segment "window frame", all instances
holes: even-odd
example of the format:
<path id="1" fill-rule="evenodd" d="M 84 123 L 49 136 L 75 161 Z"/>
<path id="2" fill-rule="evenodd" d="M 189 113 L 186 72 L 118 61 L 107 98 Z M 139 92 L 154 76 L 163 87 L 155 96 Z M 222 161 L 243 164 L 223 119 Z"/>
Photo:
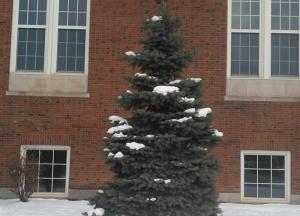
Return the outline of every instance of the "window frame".
<path id="1" fill-rule="evenodd" d="M 85 63 L 83 72 L 56 72 L 57 64 L 58 35 L 59 27 L 58 23 L 59 17 L 59 0 L 47 0 L 47 6 L 46 25 L 41 27 L 45 28 L 45 41 L 44 64 L 44 71 L 17 71 L 17 55 L 18 33 L 18 28 L 19 28 L 25 25 L 18 25 L 19 11 L 19 4 L 20 0 L 13 0 L 12 28 L 11 35 L 11 41 L 10 64 L 10 73 L 18 74 L 43 75 L 50 75 L 65 76 L 69 75 L 78 76 L 84 76 L 88 75 L 89 61 L 89 53 L 90 31 L 90 26 L 91 0 L 87 0 L 87 8 L 86 25 L 85 27 L 79 26 L 65 26 L 64 29 L 83 29 L 86 31 L 85 36 L 86 37 L 85 44 Z M 30 28 L 30 25 L 26 25 L 25 24 L 26 28 Z M 42 26 L 40 26 L 36 25 L 33 27 L 38 28 Z"/>
<path id="2" fill-rule="evenodd" d="M 298 30 L 272 30 L 271 27 L 272 16 L 271 15 L 271 1 L 261 0 L 260 3 L 260 26 L 259 30 L 247 29 L 232 29 L 232 0 L 228 0 L 227 19 L 227 74 L 226 72 L 227 78 L 234 79 L 258 79 L 265 80 L 263 79 L 296 80 L 300 80 L 300 25 Z M 231 37 L 232 33 L 259 33 L 259 71 L 258 76 L 240 75 L 231 75 Z M 271 37 L 272 33 L 287 34 L 297 34 L 299 38 L 299 52 L 298 57 L 299 61 L 298 70 L 298 76 L 272 76 L 271 71 L 271 48 L 272 46 L 271 41 Z M 300 15 L 300 6 L 299 8 L 299 17 Z"/>
<path id="3" fill-rule="evenodd" d="M 240 166 L 241 172 L 240 170 L 241 180 L 240 184 L 241 186 L 241 201 L 244 202 L 265 203 L 289 203 L 291 198 L 291 153 L 288 151 L 280 151 L 250 150 L 242 150 L 240 154 Z M 285 169 L 284 167 L 285 175 L 285 198 L 265 198 L 245 197 L 244 194 L 244 161 L 245 155 L 255 155 L 280 156 L 284 156 L 285 160 Z"/>
<path id="4" fill-rule="evenodd" d="M 22 158 L 26 158 L 26 154 L 27 150 L 49 150 L 53 151 L 58 150 L 66 151 L 67 152 L 66 165 L 66 176 L 65 191 L 64 193 L 50 192 L 35 192 L 31 195 L 34 197 L 53 197 L 64 198 L 68 197 L 69 191 L 70 168 L 70 162 L 71 152 L 71 148 L 68 146 L 59 146 L 55 145 L 51 146 L 47 145 L 22 145 L 20 148 L 20 157 Z"/>

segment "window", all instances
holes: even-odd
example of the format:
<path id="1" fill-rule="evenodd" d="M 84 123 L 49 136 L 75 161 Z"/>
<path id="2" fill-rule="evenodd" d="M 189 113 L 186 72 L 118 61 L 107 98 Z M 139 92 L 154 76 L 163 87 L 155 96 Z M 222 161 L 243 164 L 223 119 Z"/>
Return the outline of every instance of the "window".
<path id="1" fill-rule="evenodd" d="M 288 201 L 289 197 L 289 191 L 290 185 L 289 178 L 290 166 L 289 162 L 290 158 L 289 153 L 285 152 L 265 152 L 243 151 L 241 157 L 241 163 L 242 171 L 241 169 L 242 179 L 242 196 L 243 200 L 248 201 L 254 200 L 261 201 Z"/>
<path id="2" fill-rule="evenodd" d="M 260 15 L 260 0 L 232 0 L 232 31 L 231 38 L 232 42 L 231 51 L 231 75 L 240 75 L 257 76 L 259 73 L 259 41 Z"/>
<path id="3" fill-rule="evenodd" d="M 248 76 L 268 78 L 273 77 L 295 77 L 299 78 L 299 0 L 272 0 L 268 1 L 262 0 L 231 0 L 231 19 L 230 36 L 231 44 L 230 49 L 231 55 L 230 66 L 230 72 L 229 76 Z"/>
<path id="4" fill-rule="evenodd" d="M 44 62 L 45 40 L 46 21 L 47 5 L 47 0 L 29 0 L 20 0 L 19 9 L 18 29 L 17 50 L 17 60 L 16 71 L 44 71 Z"/>
<path id="5" fill-rule="evenodd" d="M 60 147 L 62 146 L 57 147 L 37 146 L 22 146 L 23 156 L 24 154 L 26 158 L 30 158 L 32 162 L 37 165 L 38 173 L 36 177 L 37 179 L 37 183 L 36 190 L 37 194 L 45 194 L 43 193 L 50 194 L 67 194 L 68 190 L 69 163 L 69 159 L 70 149 L 67 147 Z"/>
<path id="6" fill-rule="evenodd" d="M 86 61 L 87 51 L 86 47 L 87 43 L 86 38 L 88 38 L 87 24 L 88 16 L 88 0 L 56 0 L 52 1 L 46 0 L 17 0 L 18 4 L 17 40 L 15 72 L 32 72 L 61 73 L 84 73 Z M 57 43 L 50 43 L 50 41 L 57 41 Z"/>
<path id="7" fill-rule="evenodd" d="M 59 92 L 68 93 L 86 93 L 87 89 L 88 56 L 89 36 L 90 0 L 15 0 L 13 14 L 12 41 L 9 92 L 28 92 L 32 91 L 36 93 L 55 93 Z M 67 74 L 69 79 L 63 78 Z M 21 81 L 24 85 L 18 85 Z"/>
<path id="8" fill-rule="evenodd" d="M 227 67 L 226 100 L 274 101 L 300 101 L 300 93 L 299 34 L 299 6 L 300 0 L 228 0 L 228 21 L 227 54 Z"/>

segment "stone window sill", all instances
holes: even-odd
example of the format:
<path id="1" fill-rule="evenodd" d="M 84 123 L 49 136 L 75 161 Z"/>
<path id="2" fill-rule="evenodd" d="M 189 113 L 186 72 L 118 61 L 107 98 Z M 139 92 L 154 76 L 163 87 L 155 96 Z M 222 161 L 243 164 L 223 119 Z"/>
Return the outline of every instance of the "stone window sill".
<path id="1" fill-rule="evenodd" d="M 87 98 L 89 97 L 88 88 L 88 76 L 84 74 L 63 74 L 65 75 L 57 74 L 35 74 L 15 73 L 11 73 L 9 79 L 9 88 L 5 95 L 12 96 L 37 96 L 60 97 L 74 97 Z"/>
<path id="2" fill-rule="evenodd" d="M 226 93 L 225 100 L 230 101 L 279 101 L 296 102 L 300 102 L 300 79 L 286 79 L 282 78 L 282 79 L 277 78 L 271 79 L 254 79 L 238 78 L 227 78 L 226 87 Z"/>

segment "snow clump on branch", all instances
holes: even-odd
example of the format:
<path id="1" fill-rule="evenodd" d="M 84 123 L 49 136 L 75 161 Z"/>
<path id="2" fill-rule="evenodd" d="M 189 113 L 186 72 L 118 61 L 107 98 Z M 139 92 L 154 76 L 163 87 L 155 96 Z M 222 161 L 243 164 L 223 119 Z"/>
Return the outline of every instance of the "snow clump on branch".
<path id="1" fill-rule="evenodd" d="M 133 142 L 129 143 L 126 143 L 126 146 L 131 149 L 135 150 L 139 150 L 146 147 L 144 144 Z"/>
<path id="2" fill-rule="evenodd" d="M 125 54 L 126 56 L 130 56 L 135 57 L 137 54 L 134 52 L 132 51 L 129 51 L 125 52 Z"/>
<path id="3" fill-rule="evenodd" d="M 160 21 L 164 18 L 161 16 L 153 16 L 151 19 L 151 21 L 156 22 Z"/>
<path id="4" fill-rule="evenodd" d="M 113 123 L 124 124 L 128 124 L 127 120 L 119 116 L 113 115 L 109 117 L 109 121 L 113 124 Z"/>
<path id="5" fill-rule="evenodd" d="M 123 131 L 128 130 L 133 128 L 132 126 L 128 125 L 119 125 L 121 126 L 110 127 L 112 128 L 108 129 L 107 133 L 112 135 L 112 134 Z"/>
<path id="6" fill-rule="evenodd" d="M 161 95 L 166 95 L 170 93 L 172 93 L 179 92 L 179 88 L 174 86 L 156 86 L 153 90 L 154 93 L 163 94 Z"/>

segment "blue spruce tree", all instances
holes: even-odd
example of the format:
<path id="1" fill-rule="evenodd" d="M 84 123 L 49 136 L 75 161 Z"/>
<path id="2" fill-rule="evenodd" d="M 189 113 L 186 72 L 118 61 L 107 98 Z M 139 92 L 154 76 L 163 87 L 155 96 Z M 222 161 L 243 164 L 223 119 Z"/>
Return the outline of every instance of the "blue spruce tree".
<path id="1" fill-rule="evenodd" d="M 202 82 L 201 78 L 178 79 L 192 60 L 192 54 L 184 50 L 183 39 L 176 33 L 181 24 L 178 18 L 174 19 L 170 14 L 169 8 L 165 5 L 160 8 L 159 16 L 155 16 L 143 23 L 143 29 L 146 34 L 145 38 L 142 42 L 143 48 L 138 52 L 129 51 L 125 53 L 131 65 L 140 71 L 129 78 L 132 88 L 118 98 L 120 105 L 126 109 L 132 111 L 132 116 L 126 119 L 118 116 L 111 116 L 109 119 L 113 125 L 107 132 L 109 137 L 104 138 L 105 146 L 104 153 L 107 163 L 115 174 L 113 181 L 99 191 L 91 203 L 105 210 L 105 216 L 216 216 L 219 211 L 215 189 L 215 177 L 219 170 L 220 165 L 217 159 L 209 153 L 210 149 L 216 146 L 222 138 L 223 134 L 212 128 L 212 109 L 205 107 L 201 97 L 201 90 Z"/>

